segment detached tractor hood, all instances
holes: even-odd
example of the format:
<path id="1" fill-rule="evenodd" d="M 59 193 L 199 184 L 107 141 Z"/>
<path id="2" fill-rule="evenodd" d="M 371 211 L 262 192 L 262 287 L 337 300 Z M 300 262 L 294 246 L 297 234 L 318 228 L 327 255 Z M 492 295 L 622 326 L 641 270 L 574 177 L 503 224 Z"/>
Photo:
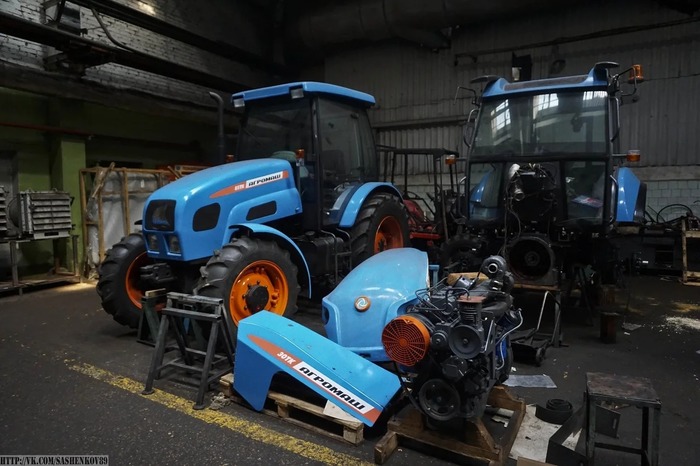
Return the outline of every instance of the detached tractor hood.
<path id="1" fill-rule="evenodd" d="M 440 31 L 441 29 L 504 17 L 526 14 L 547 9 L 559 9 L 570 6 L 574 3 L 549 0 L 503 0 L 481 1 L 447 0 L 352 0 L 341 3 L 329 2 L 324 8 L 311 8 L 301 13 L 296 21 L 292 21 L 289 35 L 297 38 L 301 46 L 306 50 L 319 52 L 357 42 L 371 42 L 395 37 L 415 42 L 427 47 L 438 48 L 448 46 L 448 40 Z"/>

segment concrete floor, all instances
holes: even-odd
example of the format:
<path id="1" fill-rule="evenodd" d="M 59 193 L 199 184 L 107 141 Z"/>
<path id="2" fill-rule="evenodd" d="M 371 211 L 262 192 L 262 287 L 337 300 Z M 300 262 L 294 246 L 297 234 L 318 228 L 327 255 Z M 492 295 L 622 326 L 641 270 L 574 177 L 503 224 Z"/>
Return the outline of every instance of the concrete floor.
<path id="1" fill-rule="evenodd" d="M 315 434 L 234 404 L 217 411 L 194 411 L 190 408 L 196 389 L 173 380 L 155 382 L 166 393 L 153 399 L 138 394 L 146 375 L 152 349 L 135 342 L 135 332 L 119 326 L 102 311 L 93 285 L 80 284 L 0 297 L 0 369 L 4 375 L 0 380 L 0 454 L 107 454 L 113 464 L 372 464 L 376 436 L 355 447 Z M 661 465 L 693 465 L 700 456 L 696 433 L 700 431 L 700 405 L 697 401 L 700 372 L 700 288 L 654 277 L 637 277 L 629 281 L 629 310 L 625 320 L 643 326 L 627 334 L 619 330 L 616 344 L 601 344 L 597 327 L 585 326 L 580 309 L 565 313 L 565 347 L 549 349 L 541 368 L 516 363 L 516 374 L 548 374 L 555 382 L 557 389 L 527 388 L 513 389 L 529 403 L 542 403 L 551 398 L 569 399 L 577 408 L 581 404 L 586 372 L 598 371 L 650 378 L 662 402 L 661 441 Z M 639 442 L 638 409 L 622 407 L 621 440 L 631 444 Z M 440 460 L 400 447 L 387 464 L 446 464 Z M 600 451 L 597 464 L 623 465 L 640 464 L 637 456 Z M 625 290 L 618 293 L 617 306 L 621 311 L 627 307 Z"/>

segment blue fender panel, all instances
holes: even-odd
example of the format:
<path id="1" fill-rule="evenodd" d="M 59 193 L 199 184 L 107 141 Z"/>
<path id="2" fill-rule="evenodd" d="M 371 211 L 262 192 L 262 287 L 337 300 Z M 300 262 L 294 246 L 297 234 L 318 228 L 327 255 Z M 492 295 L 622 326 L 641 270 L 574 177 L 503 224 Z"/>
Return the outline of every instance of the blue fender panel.
<path id="1" fill-rule="evenodd" d="M 296 256 L 298 262 L 304 265 L 304 270 L 302 270 L 308 282 L 308 297 L 311 297 L 311 276 L 306 259 L 301 251 L 294 241 L 286 235 L 280 231 L 267 225 L 252 223 L 242 223 L 230 227 L 231 229 L 236 230 L 244 229 L 250 232 L 255 236 L 260 237 L 276 237 L 282 239 L 291 247 L 290 252 Z M 224 244 L 228 243 L 230 239 L 224 239 Z"/>
<path id="2" fill-rule="evenodd" d="M 622 167 L 618 169 L 617 177 L 618 185 L 617 209 L 615 218 L 617 222 L 635 222 L 635 210 L 637 206 L 637 200 L 640 193 L 641 182 L 632 171 L 629 167 Z"/>
<path id="3" fill-rule="evenodd" d="M 362 185 L 355 191 L 347 204 L 344 208 L 339 224 L 340 227 L 345 228 L 349 228 L 353 226 L 360 210 L 366 198 L 375 192 L 379 191 L 384 192 L 390 192 L 401 199 L 401 194 L 392 183 L 376 182 L 370 182 Z"/>
<path id="4" fill-rule="evenodd" d="M 365 424 L 372 426 L 400 388 L 400 382 L 396 375 L 360 357 L 309 329 L 281 316 L 265 311 L 261 311 L 240 321 L 238 329 L 238 337 L 234 375 L 234 388 L 255 410 L 262 410 L 274 373 L 285 372 Z"/>
<path id="5" fill-rule="evenodd" d="M 400 248 L 385 251 L 371 257 L 350 272 L 336 288 L 322 300 L 323 314 L 326 333 L 329 339 L 364 357 L 377 362 L 389 360 L 381 341 L 381 335 L 386 324 L 400 314 L 404 313 L 406 308 L 417 301 L 416 291 L 427 288 L 429 275 L 427 253 L 411 248 Z"/>

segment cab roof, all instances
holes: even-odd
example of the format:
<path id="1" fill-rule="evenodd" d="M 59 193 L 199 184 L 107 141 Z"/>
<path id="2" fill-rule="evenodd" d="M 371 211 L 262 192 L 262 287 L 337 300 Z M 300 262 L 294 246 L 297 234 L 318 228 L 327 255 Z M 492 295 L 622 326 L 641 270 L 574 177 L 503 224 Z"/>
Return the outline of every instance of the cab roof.
<path id="1" fill-rule="evenodd" d="M 349 99 L 367 106 L 373 106 L 376 102 L 372 95 L 341 86 L 326 83 L 307 81 L 305 82 L 296 82 L 245 91 L 237 93 L 232 96 L 232 101 L 242 98 L 246 102 L 290 95 L 291 91 L 297 89 L 302 89 L 305 94 L 322 94 Z"/>
<path id="2" fill-rule="evenodd" d="M 496 79 L 488 84 L 483 93 L 483 98 L 501 97 L 503 96 L 530 93 L 538 93 L 546 91 L 573 89 L 607 89 L 608 85 L 608 77 L 607 70 L 603 68 L 593 67 L 587 75 L 581 75 L 561 77 L 518 82 L 511 83 L 503 78 Z"/>

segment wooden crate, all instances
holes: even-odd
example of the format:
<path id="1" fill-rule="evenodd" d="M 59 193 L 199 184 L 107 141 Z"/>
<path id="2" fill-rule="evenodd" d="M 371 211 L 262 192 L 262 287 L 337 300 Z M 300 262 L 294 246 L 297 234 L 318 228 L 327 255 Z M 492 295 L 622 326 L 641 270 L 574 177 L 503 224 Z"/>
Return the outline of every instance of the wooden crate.
<path id="1" fill-rule="evenodd" d="M 688 219 L 684 219 L 682 223 L 682 282 L 686 284 L 697 284 L 700 280 L 700 269 L 695 269 L 698 264 L 692 264 L 690 258 L 697 254 L 697 251 L 700 251 L 700 230 L 690 230 L 688 224 Z"/>
<path id="2" fill-rule="evenodd" d="M 505 464 L 522 422 L 526 407 L 524 401 L 513 397 L 504 386 L 496 386 L 490 394 L 488 403 L 493 407 L 511 410 L 513 414 L 498 443 L 488 430 L 481 419 L 466 423 L 465 432 L 451 434 L 428 429 L 425 425 L 422 413 L 411 405 L 407 406 L 389 421 L 387 434 L 375 445 L 374 458 L 376 464 L 384 464 L 400 444 L 407 445 L 425 453 L 471 464 L 497 466 Z"/>
<path id="3" fill-rule="evenodd" d="M 286 394 L 270 391 L 262 413 L 280 418 L 287 422 L 319 434 L 356 445 L 360 444 L 364 439 L 364 425 L 361 421 L 341 419 L 325 414 L 323 406 Z M 233 390 L 233 374 L 227 374 L 221 378 L 219 384 L 221 393 L 228 397 L 233 401 L 239 404 L 247 405 L 244 399 Z"/>

